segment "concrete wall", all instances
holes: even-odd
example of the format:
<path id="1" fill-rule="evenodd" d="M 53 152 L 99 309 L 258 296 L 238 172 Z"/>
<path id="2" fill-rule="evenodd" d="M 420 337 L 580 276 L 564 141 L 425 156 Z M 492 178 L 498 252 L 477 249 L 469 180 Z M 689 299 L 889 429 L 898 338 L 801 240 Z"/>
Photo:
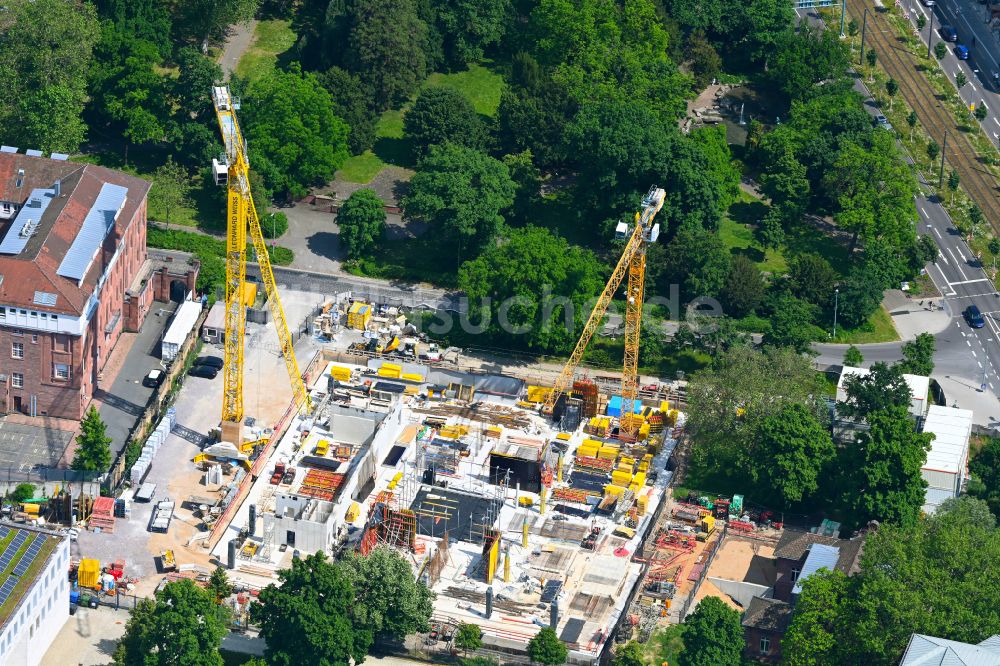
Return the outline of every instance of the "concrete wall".
<path id="1" fill-rule="evenodd" d="M 265 528 L 268 522 L 274 520 L 272 538 L 274 544 L 289 544 L 288 532 L 294 532 L 294 548 L 307 553 L 311 553 L 327 549 L 332 542 L 334 521 L 331 513 L 321 512 L 321 516 L 329 518 L 321 522 L 292 516 L 299 516 L 309 501 L 315 503 L 321 501 L 295 495 L 279 494 L 276 498 L 275 514 L 264 514 Z M 285 515 L 286 511 L 292 515 Z"/>
<path id="2" fill-rule="evenodd" d="M 956 497 L 960 493 L 961 481 L 960 475 L 942 471 L 923 469 L 921 471 L 922 478 L 927 481 L 928 487 L 952 492 Z"/>

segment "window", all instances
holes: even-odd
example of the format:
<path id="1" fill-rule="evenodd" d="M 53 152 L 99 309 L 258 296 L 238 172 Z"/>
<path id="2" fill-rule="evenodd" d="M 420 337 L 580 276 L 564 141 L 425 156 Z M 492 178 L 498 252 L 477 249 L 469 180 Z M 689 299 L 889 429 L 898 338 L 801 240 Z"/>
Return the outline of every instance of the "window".
<path id="1" fill-rule="evenodd" d="M 792 575 L 792 579 L 793 583 L 797 582 L 797 580 L 800 574 L 800 570 L 794 567 L 791 571 Z"/>
<path id="2" fill-rule="evenodd" d="M 31 341 L 33 344 L 37 344 L 38 340 L 38 335 L 36 334 L 32 334 L 31 337 Z"/>
<path id="3" fill-rule="evenodd" d="M 6 308 L 4 307 L 0 307 L 0 320 L 5 319 L 6 317 Z"/>
<path id="4" fill-rule="evenodd" d="M 12 335 L 17 336 L 23 336 L 23 330 L 19 329 L 13 329 L 12 331 Z M 15 310 L 10 311 L 13 313 L 14 311 Z"/>
<path id="5" fill-rule="evenodd" d="M 23 388 L 24 384 L 24 375 L 20 373 L 12 373 L 11 378 L 12 388 Z"/>
<path id="6" fill-rule="evenodd" d="M 69 337 L 65 335 L 53 335 L 53 347 L 54 351 L 61 352 L 69 352 Z"/>
<path id="7" fill-rule="evenodd" d="M 763 655 L 769 654 L 770 650 L 770 639 L 767 637 L 760 637 L 760 653 Z"/>
<path id="8" fill-rule="evenodd" d="M 70 366 L 67 364 L 55 363 L 53 373 L 54 378 L 58 380 L 69 380 L 70 376 Z"/>
<path id="9" fill-rule="evenodd" d="M 11 348 L 11 354 L 12 358 L 17 359 L 24 359 L 24 347 L 23 343 L 17 342 L 13 342 Z"/>

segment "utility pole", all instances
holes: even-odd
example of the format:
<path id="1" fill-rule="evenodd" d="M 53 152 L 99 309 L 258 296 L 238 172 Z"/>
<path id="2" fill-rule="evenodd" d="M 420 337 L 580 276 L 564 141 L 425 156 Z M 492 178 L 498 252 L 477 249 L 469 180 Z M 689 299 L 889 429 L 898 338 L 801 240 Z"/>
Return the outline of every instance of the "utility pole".
<path id="1" fill-rule="evenodd" d="M 945 156 L 947 145 L 948 132 L 946 128 L 943 139 L 943 143 L 941 153 L 941 159 L 939 171 L 939 191 L 943 186 L 943 174 L 944 170 Z"/>
<path id="2" fill-rule="evenodd" d="M 864 65 L 864 52 L 866 33 L 867 20 L 868 10 L 867 6 L 864 11 L 863 18 L 863 22 L 861 36 L 860 54 L 859 65 Z"/>
<path id="3" fill-rule="evenodd" d="M 930 58 L 931 56 L 931 49 L 933 37 L 934 17 L 933 8 L 930 12 L 930 18 L 928 26 L 928 36 L 927 57 Z"/>
<path id="4" fill-rule="evenodd" d="M 840 37 L 841 39 L 845 38 L 845 27 L 846 5 L 846 0 L 842 0 L 841 14 L 840 29 Z"/>
<path id="5" fill-rule="evenodd" d="M 835 307 L 833 323 L 833 337 L 836 338 L 837 324 L 837 320 L 839 301 L 839 287 L 835 289 Z"/>

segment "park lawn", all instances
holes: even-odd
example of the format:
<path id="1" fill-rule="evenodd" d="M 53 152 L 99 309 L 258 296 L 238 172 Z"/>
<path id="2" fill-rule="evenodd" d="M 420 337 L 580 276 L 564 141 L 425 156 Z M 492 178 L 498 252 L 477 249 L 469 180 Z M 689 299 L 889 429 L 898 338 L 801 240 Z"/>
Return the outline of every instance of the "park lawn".
<path id="1" fill-rule="evenodd" d="M 251 45 L 241 58 L 236 68 L 236 74 L 251 80 L 258 79 L 273 71 L 278 61 L 278 56 L 288 50 L 294 45 L 296 37 L 288 20 L 265 20 L 259 22 L 256 27 Z"/>
<path id="2" fill-rule="evenodd" d="M 374 148 L 359 155 L 349 157 L 337 172 L 336 177 L 349 182 L 366 184 L 388 164 L 410 168 L 414 167 L 410 142 L 404 137 L 403 116 L 410 103 L 415 99 L 415 95 L 402 108 L 387 110 L 381 114 L 376 124 Z M 465 71 L 450 73 L 431 73 L 422 84 L 421 88 L 440 86 L 450 87 L 462 93 L 472 104 L 477 113 L 483 116 L 492 117 L 496 114 L 504 84 L 503 77 L 480 64 L 473 64 Z"/>
<path id="3" fill-rule="evenodd" d="M 829 342 L 844 344 L 866 344 L 898 341 L 900 339 L 889 314 L 884 307 L 880 306 L 871 316 L 867 322 L 854 329 L 838 328 L 836 337 L 828 339 Z"/>
<path id="4" fill-rule="evenodd" d="M 478 114 L 489 117 L 494 117 L 499 106 L 501 94 L 504 87 L 503 77 L 499 74 L 480 64 L 470 64 L 468 69 L 464 71 L 451 73 L 431 73 L 423 84 L 422 88 L 438 86 L 450 87 L 462 93 L 472 104 Z"/>
<path id="5" fill-rule="evenodd" d="M 762 249 L 753 236 L 753 230 L 727 216 L 721 220 L 719 231 L 720 238 L 732 254 L 744 254 L 754 262 L 761 271 L 777 275 L 781 275 L 787 271 L 788 264 L 780 249 Z"/>
<path id="6" fill-rule="evenodd" d="M 347 261 L 342 266 L 347 273 L 361 276 L 410 282 L 423 282 L 442 287 L 454 287 L 456 283 L 455 261 L 450 258 L 455 255 L 453 249 L 443 249 L 437 241 L 431 238 L 431 233 L 416 238 L 383 240 L 371 256 Z"/>

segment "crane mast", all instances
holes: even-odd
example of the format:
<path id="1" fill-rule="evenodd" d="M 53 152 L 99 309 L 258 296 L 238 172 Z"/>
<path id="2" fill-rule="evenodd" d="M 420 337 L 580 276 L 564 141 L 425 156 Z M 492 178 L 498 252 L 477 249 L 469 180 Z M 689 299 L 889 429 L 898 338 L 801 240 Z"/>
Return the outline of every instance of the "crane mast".
<path id="1" fill-rule="evenodd" d="M 665 196 L 665 190 L 653 186 L 643 198 L 641 210 L 635 214 L 633 232 L 622 231 L 628 238 L 624 251 L 590 315 L 574 349 L 559 375 L 542 408 L 543 413 L 551 414 L 559 398 L 569 390 L 576 371 L 594 334 L 604 317 L 608 307 L 627 274 L 628 278 L 626 286 L 625 347 L 621 390 L 622 396 L 622 409 L 619 424 L 619 436 L 624 439 L 634 439 L 639 425 L 636 419 L 631 418 L 638 393 L 638 358 L 644 290 L 646 251 L 648 243 L 657 241 L 660 226 L 652 221 L 662 207 Z"/>
<path id="2" fill-rule="evenodd" d="M 247 147 L 235 113 L 239 106 L 239 99 L 231 97 L 228 86 L 213 87 L 212 98 L 225 148 L 225 164 L 213 159 L 213 174 L 217 184 L 227 185 L 227 215 L 225 304 L 224 379 L 222 414 L 224 438 L 239 445 L 239 430 L 244 414 L 243 389 L 246 310 L 244 298 L 246 280 L 247 230 L 254 248 L 292 389 L 294 401 L 298 406 L 309 405 L 309 398 L 294 354 L 292 340 L 276 286 L 268 253 L 251 193 Z"/>

